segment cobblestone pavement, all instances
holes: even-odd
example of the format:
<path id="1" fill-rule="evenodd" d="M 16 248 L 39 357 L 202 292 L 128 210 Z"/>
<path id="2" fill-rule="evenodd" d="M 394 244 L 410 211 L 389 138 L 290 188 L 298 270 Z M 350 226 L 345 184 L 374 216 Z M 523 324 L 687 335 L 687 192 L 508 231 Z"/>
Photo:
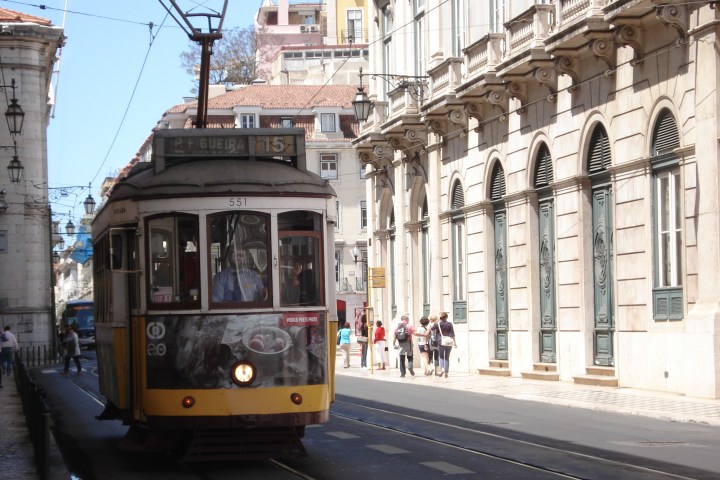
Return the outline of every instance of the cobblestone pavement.
<path id="1" fill-rule="evenodd" d="M 456 390 L 501 396 L 514 399 L 549 403 L 557 405 L 644 416 L 673 421 L 692 422 L 714 426 L 720 426 L 720 400 L 696 398 L 669 393 L 618 387 L 597 387 L 561 381 L 532 380 L 514 377 L 502 377 L 450 371 L 448 378 L 422 375 L 422 367 L 415 367 L 415 375 L 401 378 L 397 368 L 389 368 L 385 370 L 361 370 L 359 354 L 354 348 L 351 354 L 351 367 L 344 370 L 341 355 L 336 356 L 336 375 L 364 377 L 379 381 L 407 382 Z"/>

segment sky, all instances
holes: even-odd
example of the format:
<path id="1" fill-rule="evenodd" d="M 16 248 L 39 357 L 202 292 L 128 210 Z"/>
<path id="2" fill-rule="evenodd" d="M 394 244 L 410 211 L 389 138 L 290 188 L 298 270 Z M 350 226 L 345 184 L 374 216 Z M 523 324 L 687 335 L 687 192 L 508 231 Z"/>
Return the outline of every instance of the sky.
<path id="1" fill-rule="evenodd" d="M 48 19 L 56 26 L 63 27 L 67 41 L 60 54 L 53 80 L 55 102 L 48 128 L 48 167 L 50 199 L 54 220 L 60 220 L 62 227 L 71 217 L 77 226 L 84 211 L 82 203 L 88 194 L 88 184 L 95 200 L 99 203 L 99 189 L 104 178 L 115 174 L 130 161 L 165 111 L 193 94 L 194 79 L 181 68 L 180 54 L 194 45 L 158 0 L 44 0 L 42 4 L 29 1 L 0 0 L 0 7 L 22 12 Z M 252 25 L 262 0 L 229 0 L 222 30 Z M 184 9 L 200 6 L 221 10 L 223 0 L 178 0 L 177 4 Z M 206 21 L 201 30 L 208 31 Z"/>

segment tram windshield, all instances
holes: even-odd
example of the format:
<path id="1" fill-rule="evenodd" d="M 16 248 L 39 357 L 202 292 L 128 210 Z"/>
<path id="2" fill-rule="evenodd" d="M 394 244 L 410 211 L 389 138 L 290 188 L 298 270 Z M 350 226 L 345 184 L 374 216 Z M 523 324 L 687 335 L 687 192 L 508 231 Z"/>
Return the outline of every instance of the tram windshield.
<path id="1" fill-rule="evenodd" d="M 209 216 L 208 220 L 211 276 L 211 302 L 216 303 L 254 303 L 267 304 L 271 303 L 271 279 L 268 267 L 269 223 L 269 215 L 248 211 L 233 211 Z"/>
<path id="2" fill-rule="evenodd" d="M 207 216 L 207 249 L 200 253 L 201 245 L 198 241 L 199 216 L 175 213 L 153 217 L 147 220 L 149 264 L 148 306 L 152 309 L 199 309 L 201 298 L 207 296 L 209 308 L 258 307 L 270 307 L 274 304 L 283 307 L 322 306 L 324 302 L 322 275 L 323 271 L 322 214 L 304 210 L 284 212 L 277 215 L 278 257 L 276 263 L 268 265 L 268 260 L 275 254 L 270 247 L 271 217 L 268 213 L 247 210 L 215 213 Z M 200 260 L 203 256 L 209 259 L 207 273 L 200 274 Z M 273 292 L 273 274 L 278 275 L 279 291 Z M 207 275 L 207 292 L 200 281 L 202 275 Z"/>

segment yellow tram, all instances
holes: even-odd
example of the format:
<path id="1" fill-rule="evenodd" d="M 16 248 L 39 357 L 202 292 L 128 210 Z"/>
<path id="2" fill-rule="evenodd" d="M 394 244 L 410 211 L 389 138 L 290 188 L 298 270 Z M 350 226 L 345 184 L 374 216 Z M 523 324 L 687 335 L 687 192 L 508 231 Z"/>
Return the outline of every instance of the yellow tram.
<path id="1" fill-rule="evenodd" d="M 327 422 L 334 395 L 334 362 L 337 319 L 332 256 L 334 249 L 335 193 L 325 180 L 306 169 L 304 129 L 168 129 L 154 132 L 152 162 L 140 162 L 114 187 L 93 222 L 96 339 L 101 392 L 108 400 L 100 419 L 120 419 L 130 427 L 120 446 L 137 451 L 173 451 L 192 461 L 305 454 L 300 440 L 307 425 Z"/>

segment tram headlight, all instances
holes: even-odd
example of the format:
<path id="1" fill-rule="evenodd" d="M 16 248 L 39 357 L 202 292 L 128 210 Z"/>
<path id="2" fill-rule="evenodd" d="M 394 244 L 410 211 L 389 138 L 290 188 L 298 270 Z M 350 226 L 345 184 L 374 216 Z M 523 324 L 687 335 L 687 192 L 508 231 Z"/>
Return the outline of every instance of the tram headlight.
<path id="1" fill-rule="evenodd" d="M 253 383 L 256 378 L 257 373 L 254 365 L 249 362 L 243 361 L 235 364 L 232 368 L 231 373 L 231 377 L 234 383 L 240 386 L 247 386 Z"/>

